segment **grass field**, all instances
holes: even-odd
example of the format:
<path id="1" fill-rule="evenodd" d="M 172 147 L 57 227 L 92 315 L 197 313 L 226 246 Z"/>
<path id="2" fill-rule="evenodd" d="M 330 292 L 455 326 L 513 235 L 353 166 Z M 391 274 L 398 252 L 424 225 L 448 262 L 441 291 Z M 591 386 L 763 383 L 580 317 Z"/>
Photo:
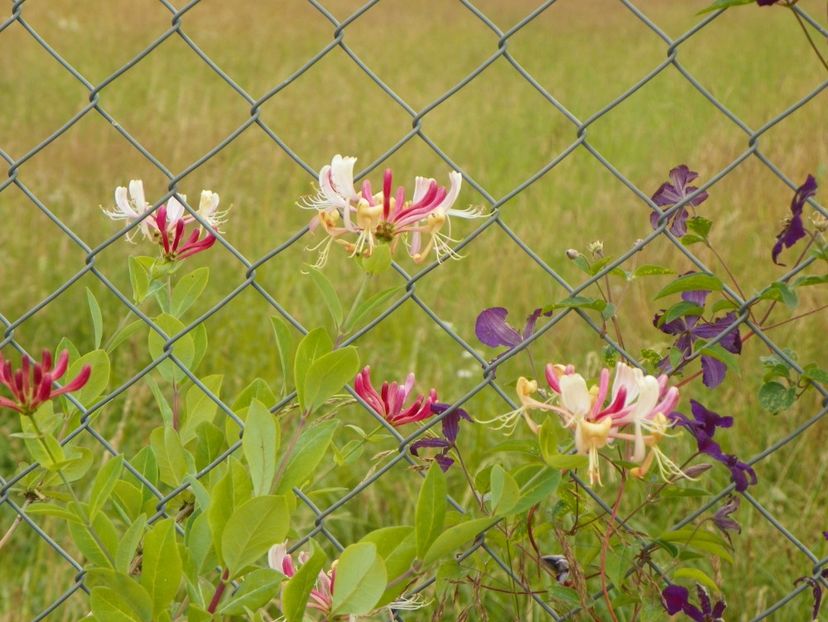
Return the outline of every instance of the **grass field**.
<path id="1" fill-rule="evenodd" d="M 0 34 L 0 147 L 12 160 L 27 156 L 17 177 L 62 223 L 93 248 L 118 231 L 98 208 L 111 203 L 114 187 L 142 177 L 151 198 L 165 193 L 168 180 L 93 109 L 46 148 L 31 152 L 87 104 L 89 91 L 53 59 L 18 22 Z M 530 178 L 577 139 L 577 128 L 542 97 L 503 57 L 422 118 L 422 131 L 496 201 Z M 668 46 L 618 1 L 560 0 L 507 40 L 509 54 L 581 122 L 590 118 L 663 61 Z M 174 175 L 190 166 L 249 119 L 250 106 L 175 34 L 100 91 L 99 105 Z M 748 149 L 748 136 L 705 99 L 674 67 L 669 67 L 586 129 L 588 143 L 647 195 L 656 190 L 673 166 L 685 162 L 706 181 Z M 792 16 L 782 9 L 749 7 L 727 12 L 677 48 L 681 66 L 754 131 L 818 87 L 825 75 Z M 346 27 L 345 44 L 415 111 L 428 106 L 497 51 L 498 37 L 459 2 L 383 0 Z M 365 167 L 398 142 L 411 128 L 411 116 L 380 89 L 342 49 L 336 48 L 261 106 L 261 120 L 305 162 L 318 169 L 335 153 L 357 155 Z M 647 207 L 582 146 L 534 183 L 501 206 L 503 222 L 571 285 L 584 280 L 564 252 L 602 239 L 607 254 L 619 255 L 650 232 Z M 312 5 L 297 1 L 203 1 L 182 16 L 182 31 L 255 100 L 283 81 L 332 40 L 333 27 Z M 314 180 L 255 124 L 180 181 L 178 189 L 194 199 L 202 187 L 214 189 L 232 209 L 225 239 L 252 263 L 305 226 L 309 214 L 293 205 Z M 483 307 L 505 305 L 518 317 L 568 294 L 499 228 L 491 227 L 465 249 L 463 262 L 448 262 L 416 282 L 416 294 L 432 311 L 474 346 L 474 318 Z M 21 7 L 24 20 L 91 83 L 98 85 L 168 30 L 171 16 L 161 3 L 90 0 L 83 3 L 30 0 Z M 712 240 L 748 294 L 785 272 L 770 262 L 770 248 L 792 193 L 759 159 L 751 156 L 713 187 L 700 212 L 715 222 Z M 12 323 L 84 268 L 86 255 L 13 184 L 0 192 L 0 314 Z M 480 381 L 479 366 L 411 300 L 356 343 L 378 375 L 396 379 L 415 369 L 423 389 L 434 385 L 446 401 L 459 398 Z M 827 554 L 826 485 L 828 430 L 824 421 L 756 467 L 761 482 L 750 493 L 820 558 Z M 789 592 L 796 577 L 811 573 L 811 562 L 745 502 L 735 564 L 723 564 L 716 576 L 729 600 L 728 620 L 748 621 Z M 207 320 L 211 348 L 197 373 L 226 375 L 222 395 L 231 397 L 257 375 L 279 388 L 281 379 L 268 317 L 276 311 L 249 287 Z M 818 412 L 813 392 L 779 417 L 762 412 L 756 399 L 766 347 L 756 338 L 746 345 L 741 368 L 716 392 L 692 390 L 737 419 L 726 443 L 743 458 L 757 453 Z M 24 525 L 0 555 L 0 621 L 29 620 L 72 584 L 73 572 Z M 760 151 L 796 183 L 810 173 L 828 181 L 825 91 L 758 138 Z M 67 334 L 82 348 L 93 348 L 84 288 L 95 291 L 110 327 L 124 314 L 116 298 L 89 273 L 14 330 L 14 338 L 28 349 L 50 346 Z M 389 517 L 411 515 L 419 478 L 400 467 L 352 504 L 335 513 L 329 525 L 346 544 Z M 298 267 L 314 258 L 303 249 L 307 236 L 257 269 L 256 280 L 306 327 L 327 322 L 323 302 Z M 148 386 L 141 382 L 97 416 L 95 427 L 132 456 L 159 420 Z M 652 294 L 667 282 L 655 277 L 614 288 L 627 349 L 666 345 L 652 325 Z M 566 361 L 593 369 L 603 341 L 572 313 L 531 348 L 537 361 Z M 219 245 L 193 262 L 211 267 L 211 284 L 190 319 L 210 309 L 245 279 L 246 267 Z M 824 339 L 828 322 L 823 312 L 769 333 L 780 344 L 794 343 L 801 362 L 826 365 Z M 641 0 L 635 5 L 673 38 L 697 24 L 704 1 Z M 384 162 L 410 179 L 417 173 L 445 180 L 449 168 L 420 137 L 414 137 Z M 486 456 L 503 439 L 479 425 L 463 429 L 461 445 L 471 465 L 520 460 L 509 453 Z M 125 292 L 130 291 L 125 258 L 137 249 L 120 240 L 95 256 L 95 266 Z M 481 0 L 474 4 L 506 31 L 538 6 L 533 0 Z M 12 476 L 24 450 L 8 433 L 17 431 L 18 421 L 6 416 L 0 423 L 0 477 Z M 347 467 L 323 477 L 322 487 L 352 486 L 360 480 L 375 453 L 395 448 L 390 438 Z M 664 239 L 655 241 L 627 264 L 664 263 L 683 273 L 692 265 Z M 138 340 L 115 360 L 116 380 L 122 383 L 150 362 L 143 341 Z M 326 269 L 345 301 L 357 290 L 354 267 L 339 254 Z M 645 525 L 666 528 L 702 501 L 692 498 L 641 517 Z M 491 619 L 543 620 L 542 613 L 523 600 L 519 612 L 508 602 L 492 605 Z M 467 409 L 484 417 L 508 408 L 491 389 L 471 399 Z M 810 602 L 804 594 L 771 620 L 805 620 Z M 77 620 L 86 609 L 78 594 L 48 620 Z M 497 377 L 504 388 L 527 369 L 525 359 L 502 366 Z M 360 2 L 340 0 L 323 3 L 340 21 L 359 8 Z M 489 200 L 466 183 L 458 203 L 489 207 Z M 388 272 L 371 284 L 372 291 L 404 283 L 402 276 Z M 824 24 L 825 4 L 804 0 L 799 4 Z M 800 311 L 818 306 L 817 294 L 802 294 Z M 0 504 L 0 531 L 14 519 L 9 507 Z M 44 528 L 66 543 L 62 526 L 43 520 Z M 692 248 L 707 265 L 722 271 L 706 249 Z M 315 499 L 323 508 L 337 497 L 333 489 Z M 717 472 L 707 483 L 715 491 L 727 474 Z M 476 225 L 463 222 L 454 231 L 462 237 Z M 354 421 L 368 427 L 369 419 L 353 409 Z M 411 275 L 419 269 L 406 259 L 400 262 Z M 449 483 L 464 490 L 456 472 Z M 601 495 L 612 499 L 612 484 Z"/>

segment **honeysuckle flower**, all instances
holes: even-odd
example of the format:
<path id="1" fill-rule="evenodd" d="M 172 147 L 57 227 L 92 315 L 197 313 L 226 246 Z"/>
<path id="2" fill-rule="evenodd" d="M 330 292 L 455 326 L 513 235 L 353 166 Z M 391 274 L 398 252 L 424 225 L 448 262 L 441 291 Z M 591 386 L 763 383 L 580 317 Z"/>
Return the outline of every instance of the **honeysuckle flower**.
<path id="1" fill-rule="evenodd" d="M 417 262 L 422 262 L 432 249 L 439 260 L 449 257 L 458 257 L 449 244 L 454 240 L 442 232 L 445 225 L 450 231 L 450 217 L 471 218 L 481 216 L 480 211 L 475 209 L 459 210 L 453 208 L 462 184 L 462 176 L 456 171 L 450 172 L 448 189 L 439 185 L 433 178 L 416 177 L 412 198 L 407 201 L 405 187 L 393 188 L 393 174 L 390 168 L 385 170 L 381 192 L 373 193 L 371 182 L 365 179 L 359 192 L 354 188 L 353 169 L 356 158 L 337 155 L 320 172 L 318 193 L 299 202 L 299 206 L 317 211 L 310 224 L 311 230 L 322 227 L 328 236 L 310 250 L 320 249 L 317 268 L 325 264 L 333 241 L 342 245 L 353 256 L 370 256 L 378 244 L 389 244 L 393 253 L 401 239 L 405 239 L 409 254 Z"/>
<path id="2" fill-rule="evenodd" d="M 503 307 L 492 307 L 484 310 L 478 315 L 475 325 L 475 333 L 479 341 L 492 348 L 504 346 L 511 348 L 516 346 L 530 337 L 534 333 L 535 325 L 542 312 L 541 308 L 535 309 L 527 318 L 523 330 L 519 332 L 506 321 L 509 311 Z"/>
<path id="3" fill-rule="evenodd" d="M 320 570 L 316 582 L 315 587 L 311 589 L 307 606 L 317 610 L 327 615 L 331 613 L 336 570 L 336 561 L 328 571 Z M 268 564 L 271 568 L 280 572 L 287 578 L 293 577 L 300 566 L 309 559 L 308 553 L 302 552 L 297 556 L 296 562 L 294 562 L 292 555 L 287 552 L 287 542 L 272 546 L 268 553 Z"/>
<path id="4" fill-rule="evenodd" d="M 381 416 L 393 426 L 398 426 L 427 419 L 433 415 L 432 406 L 437 400 L 437 391 L 432 388 L 428 395 L 418 395 L 411 404 L 406 408 L 405 403 L 412 391 L 415 381 L 415 373 L 410 373 L 403 384 L 384 382 L 379 393 L 373 387 L 370 376 L 370 367 L 366 366 L 356 377 L 354 387 L 356 392 L 377 414 Z"/>
<path id="5" fill-rule="evenodd" d="M 85 365 L 76 377 L 58 389 L 53 389 L 53 383 L 59 380 L 65 373 L 68 367 L 69 350 L 63 350 L 53 366 L 53 358 L 49 350 L 44 350 L 41 357 L 41 362 L 32 365 L 26 356 L 22 357 L 20 370 L 14 371 L 10 362 L 0 354 L 0 383 L 8 389 L 11 394 L 11 399 L 0 395 L 0 406 L 11 409 L 23 415 L 31 415 L 43 404 L 59 396 L 79 390 L 87 383 L 91 374 L 91 366 Z"/>
<path id="6" fill-rule="evenodd" d="M 790 248 L 798 241 L 807 235 L 803 224 L 802 215 L 805 203 L 809 198 L 815 195 L 817 188 L 816 180 L 812 175 L 808 175 L 805 182 L 797 188 L 790 207 L 791 217 L 786 219 L 784 227 L 776 237 L 776 242 L 772 249 L 772 261 L 778 265 L 785 265 L 778 262 L 778 257 L 784 248 Z"/>
<path id="7" fill-rule="evenodd" d="M 201 192 L 199 204 L 196 214 L 201 218 L 215 231 L 222 233 L 221 227 L 227 220 L 229 208 L 222 210 L 219 209 L 220 198 L 218 193 L 206 189 Z"/>
<path id="8" fill-rule="evenodd" d="M 140 219 L 151 209 L 151 205 L 146 201 L 142 180 L 130 180 L 127 187 L 121 186 L 117 187 L 114 194 L 115 207 L 110 209 L 102 208 L 105 215 L 113 220 L 125 220 L 127 226 Z M 136 230 L 139 230 L 146 239 L 153 239 L 153 222 L 151 218 L 145 218 L 140 225 L 128 233 L 126 237 L 128 241 L 132 242 Z"/>
<path id="9" fill-rule="evenodd" d="M 667 387 L 667 376 L 654 377 L 646 375 L 640 370 L 619 362 L 616 366 L 615 377 L 610 391 L 608 369 L 601 370 L 599 384 L 588 390 L 586 382 L 571 366 L 546 365 L 546 379 L 553 392 L 559 395 L 560 407 L 552 408 L 563 416 L 563 425 L 575 431 L 575 446 L 578 453 L 589 457 L 588 471 L 591 482 L 601 483 L 597 452 L 616 438 L 632 442 L 630 459 L 642 465 L 635 474 L 643 477 L 654 459 L 658 463 L 662 476 L 668 480 L 677 475 L 686 475 L 655 446 L 665 436 L 670 425 L 665 413 L 671 412 L 678 402 L 679 392 L 676 387 Z M 622 431 L 627 424 L 632 426 L 633 433 Z"/>
<path id="10" fill-rule="evenodd" d="M 673 615 L 681 612 L 696 622 L 723 622 L 722 616 L 726 607 L 724 600 L 718 600 L 715 605 L 711 603 L 710 595 L 704 587 L 697 584 L 697 593 L 699 601 L 699 607 L 692 604 L 689 599 L 689 592 L 687 588 L 677 585 L 670 585 L 662 591 L 662 598 L 663 604 L 668 614 Z"/>
<path id="11" fill-rule="evenodd" d="M 678 337 L 673 345 L 687 358 L 692 354 L 694 344 L 698 339 L 711 340 L 722 336 L 717 343 L 732 354 L 740 354 L 742 343 L 738 327 L 730 328 L 738 317 L 732 312 L 707 322 L 698 315 L 687 315 L 662 324 L 664 310 L 654 316 L 653 325 L 666 334 Z M 714 388 L 722 382 L 727 372 L 727 367 L 724 362 L 712 356 L 702 354 L 701 363 L 703 375 L 703 383 L 710 388 Z M 682 300 L 703 307 L 709 291 L 689 291 L 682 294 Z M 662 369 L 666 371 L 670 368 L 669 358 L 665 357 L 661 362 Z"/>
<path id="12" fill-rule="evenodd" d="M 503 430 L 508 436 L 514 432 L 522 416 L 532 432 L 537 434 L 539 427 L 531 417 L 530 410 L 537 410 L 556 411 L 555 407 L 545 402 L 540 401 L 532 396 L 539 391 L 537 381 L 520 376 L 516 384 L 516 392 L 521 405 L 517 409 L 489 419 L 478 419 L 479 424 L 492 425 L 494 430 Z"/>
<path id="13" fill-rule="evenodd" d="M 184 241 L 185 220 L 178 212 L 178 205 L 183 211 L 183 206 L 172 199 L 165 205 L 160 207 L 155 215 L 155 222 L 160 235 L 164 258 L 168 261 L 182 260 L 208 249 L 215 243 L 216 239 L 214 235 L 208 232 L 202 237 L 202 231 L 200 227 L 193 228 L 189 236 Z M 168 220 L 168 207 L 172 204 L 174 214 L 173 218 Z M 174 229 L 170 231 L 170 222 L 174 222 Z"/>
<path id="14" fill-rule="evenodd" d="M 683 200 L 697 189 L 698 187 L 687 185 L 698 177 L 698 173 L 690 170 L 686 165 L 682 164 L 672 169 L 669 173 L 670 182 L 666 182 L 661 185 L 652 197 L 653 202 L 660 207 L 670 207 Z M 670 216 L 670 231 L 677 236 L 684 236 L 687 231 L 686 221 L 688 216 L 686 204 Z M 708 198 L 707 192 L 702 192 L 689 201 L 689 205 L 698 206 Z M 650 221 L 653 228 L 657 228 L 660 214 L 654 211 L 650 216 Z"/>

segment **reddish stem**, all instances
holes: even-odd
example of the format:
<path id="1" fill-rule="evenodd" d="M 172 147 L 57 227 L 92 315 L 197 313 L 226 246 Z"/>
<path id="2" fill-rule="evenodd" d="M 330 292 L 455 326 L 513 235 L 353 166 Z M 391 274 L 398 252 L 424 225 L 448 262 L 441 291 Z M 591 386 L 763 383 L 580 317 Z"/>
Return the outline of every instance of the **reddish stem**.
<path id="1" fill-rule="evenodd" d="M 227 582 L 229 578 L 229 570 L 225 569 L 222 573 L 221 577 L 207 610 L 208 613 L 214 613 L 220 602 L 226 588 Z"/>

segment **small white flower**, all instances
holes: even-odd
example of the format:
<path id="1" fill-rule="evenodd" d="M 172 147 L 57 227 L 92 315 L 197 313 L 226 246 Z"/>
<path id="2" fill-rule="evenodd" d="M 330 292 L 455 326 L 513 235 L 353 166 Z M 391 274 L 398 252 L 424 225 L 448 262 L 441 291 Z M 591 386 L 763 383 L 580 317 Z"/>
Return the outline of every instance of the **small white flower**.
<path id="1" fill-rule="evenodd" d="M 220 227 L 226 222 L 229 209 L 219 210 L 219 204 L 220 198 L 218 194 L 209 190 L 202 190 L 197 214 L 210 225 L 211 228 L 220 232 Z"/>
<path id="2" fill-rule="evenodd" d="M 118 186 L 114 192 L 115 207 L 111 209 L 103 209 L 104 214 L 112 220 L 125 220 L 127 226 L 138 220 L 150 210 L 151 206 L 146 202 L 142 180 L 130 180 L 128 187 Z M 152 239 L 152 218 L 145 218 L 138 227 L 145 238 Z M 135 229 L 127 235 L 127 240 L 132 241 Z"/>

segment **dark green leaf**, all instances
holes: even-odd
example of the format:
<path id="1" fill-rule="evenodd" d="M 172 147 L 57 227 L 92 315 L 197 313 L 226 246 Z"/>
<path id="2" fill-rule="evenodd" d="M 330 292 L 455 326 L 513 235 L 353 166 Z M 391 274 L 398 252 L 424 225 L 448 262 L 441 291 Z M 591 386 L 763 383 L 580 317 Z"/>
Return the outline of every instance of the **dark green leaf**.
<path id="1" fill-rule="evenodd" d="M 713 275 L 701 273 L 694 273 L 688 275 L 682 276 L 676 279 L 661 290 L 656 294 L 655 300 L 673 294 L 688 291 L 704 290 L 711 291 L 720 291 L 724 288 L 720 279 Z"/>
<path id="2" fill-rule="evenodd" d="M 766 410 L 772 413 L 777 413 L 783 411 L 792 406 L 796 398 L 795 388 L 791 387 L 787 387 L 777 382 L 771 381 L 763 384 L 759 390 L 758 397 L 760 405 Z"/>

